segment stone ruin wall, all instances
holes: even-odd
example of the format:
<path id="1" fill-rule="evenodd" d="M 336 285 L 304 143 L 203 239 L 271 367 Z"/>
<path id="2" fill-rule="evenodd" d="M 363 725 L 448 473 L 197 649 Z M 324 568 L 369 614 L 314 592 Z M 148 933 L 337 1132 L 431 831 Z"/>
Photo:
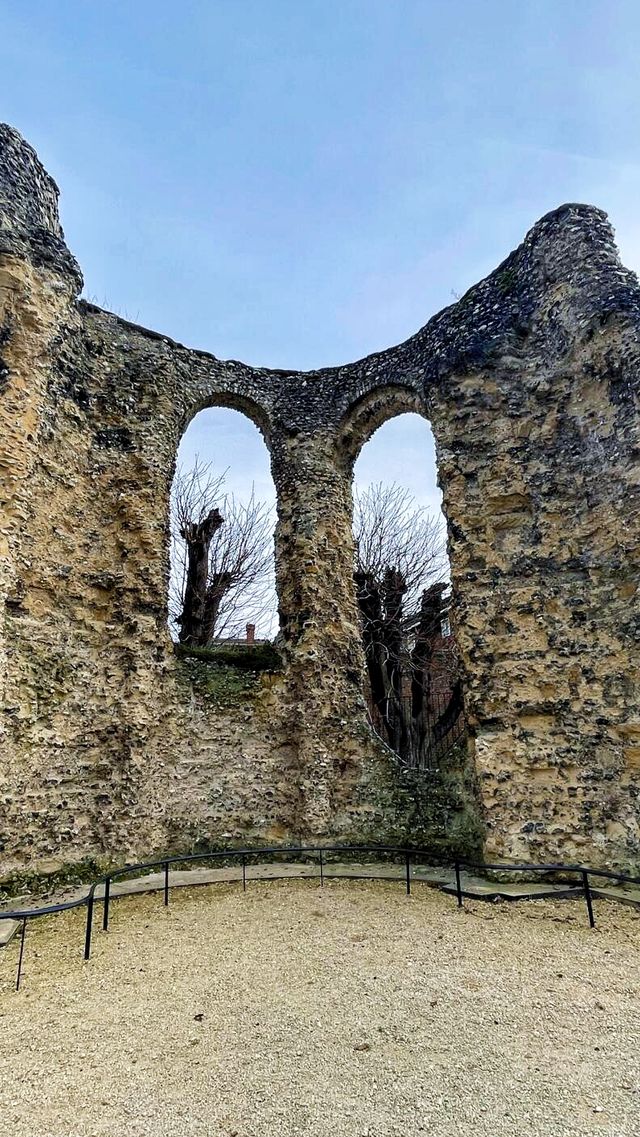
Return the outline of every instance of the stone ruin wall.
<path id="1" fill-rule="evenodd" d="M 122 861 L 159 851 L 242 841 L 425 839 L 437 852 L 476 845 L 484 831 L 486 856 L 640 866 L 638 807 L 640 756 L 639 352 L 640 292 L 635 276 L 621 267 L 606 215 L 588 206 L 566 206 L 542 219 L 498 269 L 404 344 L 345 367 L 302 374 L 254 368 L 193 351 L 79 300 L 82 277 L 58 227 L 56 187 L 17 131 L 0 129 L 1 628 L 0 881 L 24 870 L 45 873 L 92 858 Z M 351 479 L 354 457 L 378 425 L 404 410 L 417 410 L 431 420 L 436 440 L 456 599 L 456 631 L 466 672 L 466 705 L 473 735 L 463 762 L 441 782 L 411 783 L 369 729 L 361 693 L 363 661 L 352 580 Z M 284 669 L 247 684 L 246 694 L 229 701 L 210 666 L 175 656 L 166 629 L 169 494 L 178 443 L 191 416 L 211 404 L 240 408 L 259 426 L 269 448 L 278 499 L 276 565 L 283 634 Z"/>

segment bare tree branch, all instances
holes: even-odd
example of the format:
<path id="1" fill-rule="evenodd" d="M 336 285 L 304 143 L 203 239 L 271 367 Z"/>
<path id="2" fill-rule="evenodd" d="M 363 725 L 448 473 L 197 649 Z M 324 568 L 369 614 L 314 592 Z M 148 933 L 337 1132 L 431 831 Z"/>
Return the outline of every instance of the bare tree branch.
<path id="1" fill-rule="evenodd" d="M 407 616 L 415 615 L 419 611 L 422 592 L 432 583 L 447 574 L 448 566 L 445 535 L 440 519 L 425 508 L 417 505 L 410 491 L 395 483 L 389 484 L 377 483 L 354 495 L 354 534 L 356 546 L 356 571 L 371 575 L 381 588 L 386 573 L 390 571 L 398 572 L 404 580 L 403 608 Z"/>
<path id="2" fill-rule="evenodd" d="M 247 622 L 263 626 L 270 632 L 276 609 L 273 546 L 273 510 L 256 500 L 253 491 L 247 504 L 240 502 L 232 495 L 224 493 L 225 474 L 215 474 L 210 463 L 201 463 L 197 457 L 192 468 L 177 470 L 172 488 L 171 511 L 171 571 L 169 589 L 169 624 L 173 637 L 184 642 L 206 644 L 217 638 L 240 638 Z M 197 600 L 193 598 L 193 587 L 197 585 Z M 201 574 L 203 562 L 206 569 L 204 580 Z"/>

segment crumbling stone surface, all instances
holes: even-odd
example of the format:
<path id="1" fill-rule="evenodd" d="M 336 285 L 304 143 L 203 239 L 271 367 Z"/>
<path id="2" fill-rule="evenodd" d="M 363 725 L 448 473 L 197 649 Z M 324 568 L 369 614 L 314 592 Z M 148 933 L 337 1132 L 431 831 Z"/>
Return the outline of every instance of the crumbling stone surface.
<path id="1" fill-rule="evenodd" d="M 639 370 L 640 287 L 621 265 L 605 214 L 589 206 L 567 205 L 543 218 L 498 269 L 403 344 L 347 366 L 304 373 L 255 368 L 187 348 L 78 299 L 82 279 L 58 224 L 56 187 L 16 130 L 0 129 L 0 231 L 1 595 L 4 609 L 1 648 L 0 878 L 29 865 L 44 873 L 89 857 L 135 858 L 155 850 L 229 841 L 408 839 L 420 829 L 416 792 L 368 726 L 362 694 L 363 661 L 352 575 L 351 484 L 353 461 L 375 428 L 395 414 L 416 409 L 433 423 L 449 534 L 457 626 L 473 740 L 450 796 L 437 785 L 425 817 L 462 852 L 469 832 L 475 849 L 484 823 L 489 857 L 573 860 L 639 866 L 640 449 Z M 175 656 L 166 629 L 169 494 L 179 439 L 195 412 L 212 405 L 236 407 L 258 424 L 270 452 L 278 500 L 276 551 L 284 666 L 223 697 L 210 663 Z"/>

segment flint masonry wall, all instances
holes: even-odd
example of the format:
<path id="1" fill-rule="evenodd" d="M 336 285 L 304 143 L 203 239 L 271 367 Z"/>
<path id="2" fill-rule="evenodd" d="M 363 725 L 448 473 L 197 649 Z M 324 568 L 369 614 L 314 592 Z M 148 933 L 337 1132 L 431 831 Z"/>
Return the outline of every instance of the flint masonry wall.
<path id="1" fill-rule="evenodd" d="M 194 351 L 80 301 L 81 275 L 58 226 L 56 187 L 17 131 L 0 128 L 1 593 L 2 598 L 0 788 L 0 880 L 26 867 L 44 873 L 90 857 L 123 860 L 161 849 L 239 841 L 321 838 L 430 841 L 434 850 L 476 847 L 483 828 L 490 857 L 559 858 L 638 866 L 640 567 L 639 287 L 635 277 L 621 267 L 605 215 L 589 206 L 567 205 L 542 219 L 498 269 L 404 344 L 345 367 L 301 374 L 259 369 Z M 351 473 L 357 452 L 379 424 L 408 408 L 426 415 L 435 431 L 473 742 L 456 767 L 417 787 L 408 781 L 368 727 L 361 692 L 363 664 L 351 576 Z M 166 631 L 167 513 L 177 445 L 190 417 L 210 404 L 240 408 L 258 425 L 269 448 L 278 499 L 276 554 L 285 661 L 282 672 L 253 681 L 232 701 L 210 667 L 175 657 Z"/>

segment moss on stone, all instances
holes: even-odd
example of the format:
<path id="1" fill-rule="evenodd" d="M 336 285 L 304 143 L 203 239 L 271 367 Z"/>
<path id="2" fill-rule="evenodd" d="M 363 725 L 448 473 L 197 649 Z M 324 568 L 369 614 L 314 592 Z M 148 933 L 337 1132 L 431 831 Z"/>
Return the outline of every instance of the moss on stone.
<path id="1" fill-rule="evenodd" d="M 218 667 L 229 666 L 238 670 L 256 672 L 280 670 L 282 666 L 282 660 L 280 654 L 271 642 L 249 646 L 243 645 L 232 646 L 228 645 L 221 646 L 199 647 L 177 644 L 175 648 L 176 655 L 183 658 L 192 658 L 202 660 Z"/>
<path id="2" fill-rule="evenodd" d="M 514 264 L 497 272 L 495 279 L 498 291 L 500 295 L 504 296 L 516 286 L 517 282 L 517 270 Z"/>
<path id="3" fill-rule="evenodd" d="M 459 741 L 437 768 L 418 771 L 405 768 L 390 755 L 385 776 L 383 763 L 378 764 L 377 791 L 379 799 L 379 812 L 371 817 L 371 826 L 351 836 L 353 842 L 381 843 L 419 849 L 430 863 L 450 863 L 457 858 L 482 861 L 485 832 L 473 763 L 465 741 Z"/>
<path id="4" fill-rule="evenodd" d="M 0 881 L 0 903 L 5 904 L 13 898 L 26 895 L 33 897 L 42 897 L 59 894 L 64 891 L 85 884 L 89 885 L 108 871 L 110 867 L 115 867 L 113 860 L 90 857 L 62 867 L 50 873 L 40 873 L 25 869 L 16 870 Z"/>
<path id="5" fill-rule="evenodd" d="M 260 678 L 259 673 L 230 665 L 189 656 L 180 659 L 180 671 L 183 677 L 191 686 L 194 693 L 219 709 L 238 707 L 252 703 L 260 690 Z"/>

